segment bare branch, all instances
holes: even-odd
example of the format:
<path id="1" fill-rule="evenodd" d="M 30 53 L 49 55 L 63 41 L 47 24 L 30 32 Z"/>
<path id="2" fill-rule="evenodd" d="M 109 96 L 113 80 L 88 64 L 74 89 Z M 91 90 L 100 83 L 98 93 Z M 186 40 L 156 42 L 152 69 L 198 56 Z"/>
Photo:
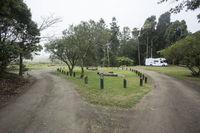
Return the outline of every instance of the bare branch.
<path id="1" fill-rule="evenodd" d="M 39 27 L 39 30 L 42 31 L 47 29 L 60 22 L 62 22 L 61 18 L 57 17 L 55 17 L 52 15 L 45 17 L 41 17 L 42 21 Z"/>

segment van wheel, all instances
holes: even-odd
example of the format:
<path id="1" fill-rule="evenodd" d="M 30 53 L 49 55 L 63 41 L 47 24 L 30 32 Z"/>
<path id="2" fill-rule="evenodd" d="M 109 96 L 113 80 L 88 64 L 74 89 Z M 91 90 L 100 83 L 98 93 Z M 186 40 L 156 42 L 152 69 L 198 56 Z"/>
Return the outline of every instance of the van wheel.
<path id="1" fill-rule="evenodd" d="M 152 66 L 152 64 L 149 65 Z"/>

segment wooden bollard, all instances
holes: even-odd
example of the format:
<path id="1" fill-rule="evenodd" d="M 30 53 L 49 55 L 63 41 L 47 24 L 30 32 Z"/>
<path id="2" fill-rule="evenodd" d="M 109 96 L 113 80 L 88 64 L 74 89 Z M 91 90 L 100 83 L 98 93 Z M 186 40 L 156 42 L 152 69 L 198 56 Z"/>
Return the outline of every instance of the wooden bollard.
<path id="1" fill-rule="evenodd" d="M 123 87 L 126 88 L 127 86 L 127 82 L 125 78 L 123 81 Z"/>
<path id="2" fill-rule="evenodd" d="M 147 77 L 145 77 L 145 83 L 147 83 Z"/>
<path id="3" fill-rule="evenodd" d="M 69 74 L 68 70 L 66 73 L 67 77 Z"/>
<path id="4" fill-rule="evenodd" d="M 145 79 L 145 75 L 143 73 L 142 78 L 144 81 Z"/>
<path id="5" fill-rule="evenodd" d="M 73 73 L 73 77 L 76 77 L 76 73 L 74 71 Z"/>
<path id="6" fill-rule="evenodd" d="M 85 76 L 84 81 L 85 84 L 88 84 L 88 76 Z"/>
<path id="7" fill-rule="evenodd" d="M 140 86 L 143 86 L 143 80 L 144 79 L 140 78 Z"/>

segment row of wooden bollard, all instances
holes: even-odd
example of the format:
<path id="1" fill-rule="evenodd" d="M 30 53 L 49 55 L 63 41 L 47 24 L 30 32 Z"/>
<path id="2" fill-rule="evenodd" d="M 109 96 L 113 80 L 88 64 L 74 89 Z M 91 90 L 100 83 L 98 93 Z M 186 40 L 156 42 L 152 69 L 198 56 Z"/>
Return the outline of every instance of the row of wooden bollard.
<path id="1" fill-rule="evenodd" d="M 59 68 L 58 67 L 57 71 L 63 73 L 63 74 L 69 76 L 67 75 L 71 76 L 76 77 L 76 72 L 71 73 L 67 71 L 66 73 L 63 69 Z M 85 76 L 84 79 L 84 83 L 87 84 L 88 84 L 88 76 Z"/>
<path id="2" fill-rule="evenodd" d="M 122 66 L 122 70 L 128 70 L 134 72 L 140 77 L 140 81 L 139 82 L 140 86 L 143 86 L 143 83 L 147 83 L 148 78 L 146 77 L 148 76 L 146 76 L 137 70 L 130 68 L 123 68 Z M 124 79 L 124 88 L 126 88 L 126 79 Z M 118 69 L 119 69 L 119 68 L 118 67 Z"/>
<path id="3" fill-rule="evenodd" d="M 146 83 L 147 83 L 148 78 L 143 74 L 137 70 L 133 70 L 140 78 L 140 86 L 143 86 L 143 82 Z"/>
<path id="4" fill-rule="evenodd" d="M 63 73 L 63 74 L 69 76 L 67 75 L 71 76 L 76 77 L 76 73 L 74 72 L 71 73 L 67 71 L 65 71 L 62 69 L 58 68 L 57 71 Z"/>

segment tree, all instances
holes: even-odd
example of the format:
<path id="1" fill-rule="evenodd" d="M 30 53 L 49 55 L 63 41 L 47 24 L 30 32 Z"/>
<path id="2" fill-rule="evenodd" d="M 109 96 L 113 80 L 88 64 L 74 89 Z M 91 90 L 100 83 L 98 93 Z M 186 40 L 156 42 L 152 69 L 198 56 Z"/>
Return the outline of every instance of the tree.
<path id="1" fill-rule="evenodd" d="M 133 65 L 134 61 L 131 59 L 127 57 L 117 57 L 116 60 L 119 66 L 124 65 L 128 66 Z"/>
<path id="2" fill-rule="evenodd" d="M 176 7 L 170 9 L 170 12 L 175 13 L 180 13 L 182 9 L 183 10 L 186 9 L 186 11 L 191 10 L 195 10 L 199 8 L 200 6 L 200 1 L 198 0 L 177 0 L 175 1 L 179 2 L 179 4 L 175 6 Z M 170 0 L 161 0 L 157 3 L 161 3 L 169 1 Z M 199 20 L 198 20 L 200 23 L 200 13 L 197 17 Z"/>
<path id="3" fill-rule="evenodd" d="M 90 52 L 92 52 L 92 56 L 89 56 L 94 58 L 89 61 L 94 63 L 90 63 L 90 65 L 96 65 L 94 66 L 101 65 L 105 66 L 109 64 L 109 52 L 110 52 L 108 48 L 109 43 L 108 43 L 111 37 L 111 33 L 110 29 L 108 29 L 106 25 L 104 20 L 102 19 L 101 18 L 98 22 L 94 22 L 94 20 L 92 24 L 91 24 L 93 28 L 92 27 L 93 31 L 94 43 L 93 47 L 94 46 L 92 51 Z"/>
<path id="4" fill-rule="evenodd" d="M 54 59 L 58 59 L 64 62 L 68 67 L 70 74 L 72 74 L 74 68 L 79 58 L 79 49 L 76 44 L 77 43 L 76 38 L 76 36 L 74 34 L 74 26 L 72 25 L 67 29 L 65 30 L 63 34 L 64 34 L 63 38 L 54 40 L 49 42 L 50 43 L 45 44 L 46 50 L 51 54 L 50 57 L 50 58 Z"/>
<path id="5" fill-rule="evenodd" d="M 177 21 L 171 23 L 166 30 L 166 31 L 164 36 L 166 40 L 166 44 L 165 48 L 166 47 L 179 40 L 187 36 L 188 34 L 186 22 L 183 20 L 181 22 L 177 20 Z"/>
<path id="6" fill-rule="evenodd" d="M 138 39 L 140 31 L 136 28 L 133 28 L 132 34 L 134 38 L 135 37 L 137 41 L 137 50 L 138 56 L 137 54 L 138 58 L 138 65 L 141 65 L 141 62 L 140 57 L 141 59 L 140 52 L 140 48 L 139 39 Z"/>
<path id="7" fill-rule="evenodd" d="M 31 53 L 35 51 L 39 51 L 43 48 L 39 45 L 36 45 L 39 43 L 40 37 L 39 39 L 40 33 L 40 32 L 38 28 L 37 27 L 36 23 L 32 21 L 30 21 L 25 27 L 24 25 L 24 30 L 22 30 L 20 35 L 19 50 L 20 48 L 19 57 L 19 75 L 22 76 L 23 74 L 23 70 L 24 66 L 23 63 L 23 58 L 28 58 L 29 60 L 32 56 L 32 54 Z"/>
<path id="8" fill-rule="evenodd" d="M 107 48 L 110 48 L 110 60 L 109 58 L 110 62 L 109 60 L 110 63 L 108 63 L 108 66 L 114 66 L 116 65 L 115 61 L 115 57 L 119 56 L 118 55 L 118 52 L 120 51 L 118 51 L 120 44 L 118 37 L 119 37 L 119 26 L 117 25 L 117 21 L 115 17 L 113 17 L 112 20 L 111 24 L 110 22 L 111 28 L 110 26 L 111 32 L 111 37 L 109 43 L 109 47 Z"/>
<path id="9" fill-rule="evenodd" d="M 81 69 L 81 77 L 85 76 L 84 75 L 84 70 L 85 62 L 88 56 L 88 53 L 92 50 L 92 46 L 94 46 L 94 36 L 93 32 L 94 34 L 93 28 L 91 24 L 92 23 L 96 23 L 92 21 L 88 22 L 90 23 L 86 22 L 82 22 L 78 25 L 74 27 L 74 33 L 76 44 L 79 50 L 78 49 L 79 58 Z"/>
<path id="10" fill-rule="evenodd" d="M 26 46 L 26 54 L 30 54 L 29 51 L 31 52 L 39 50 L 39 49 L 35 48 L 40 46 L 35 44 L 37 43 L 33 43 L 33 40 L 38 40 L 39 33 L 37 32 L 36 34 L 37 27 L 31 19 L 31 13 L 27 6 L 23 1 L 24 0 L 1 0 L 0 5 L 0 56 L 0 72 L 5 71 L 5 70 L 7 66 L 11 61 L 15 60 L 19 57 L 20 53 L 24 53 L 23 43 L 32 42 L 27 48 Z"/>
<path id="11" fill-rule="evenodd" d="M 163 50 L 160 51 L 161 55 L 162 55 L 168 60 L 174 63 L 181 64 L 182 64 L 186 65 L 189 70 L 191 70 L 193 76 L 200 76 L 200 32 L 197 32 L 191 35 L 188 35 L 187 37 L 176 42 L 172 45 Z"/>
<path id="12" fill-rule="evenodd" d="M 141 43 L 141 49 L 144 49 L 146 48 L 146 56 L 144 55 L 142 55 L 143 57 L 143 61 L 145 57 L 148 58 L 149 56 L 149 52 L 153 47 L 153 42 L 156 35 L 156 32 L 155 27 L 157 22 L 156 21 L 156 16 L 152 16 L 146 19 L 142 28 L 140 32 L 140 35 L 139 40 L 141 41 L 140 45 Z M 140 51 L 144 54 L 145 52 L 144 50 L 142 51 Z M 150 48 L 149 46 L 150 44 Z"/>
<path id="13" fill-rule="evenodd" d="M 155 48 L 154 46 L 155 51 L 154 54 L 157 55 L 156 52 L 157 51 L 158 51 L 165 48 L 167 45 L 166 39 L 165 36 L 164 37 L 166 31 L 170 24 L 171 24 L 170 19 L 171 14 L 168 12 L 167 12 L 163 14 L 159 17 L 158 22 L 156 29 L 157 39 L 156 38 Z"/>

